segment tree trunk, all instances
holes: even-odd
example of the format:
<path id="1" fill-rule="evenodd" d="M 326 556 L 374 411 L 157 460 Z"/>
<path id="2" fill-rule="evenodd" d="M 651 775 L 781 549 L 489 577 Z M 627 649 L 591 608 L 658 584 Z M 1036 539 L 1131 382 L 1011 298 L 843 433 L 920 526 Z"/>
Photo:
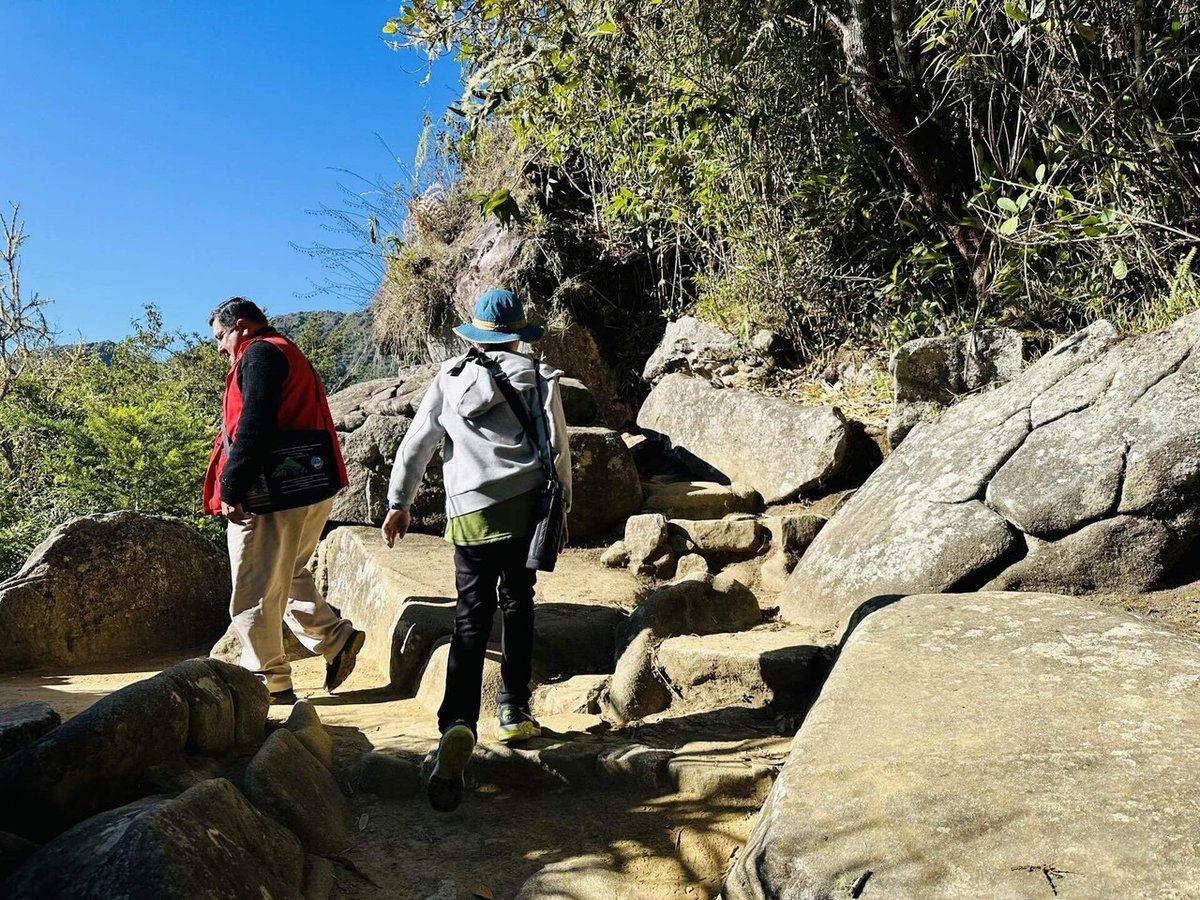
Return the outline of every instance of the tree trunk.
<path id="1" fill-rule="evenodd" d="M 849 14 L 844 20 L 823 8 L 826 26 L 841 42 L 856 105 L 870 126 L 897 151 L 928 212 L 949 239 L 966 264 L 977 304 L 982 309 L 989 288 L 988 235 L 962 223 L 961 192 L 959 185 L 970 179 L 953 167 L 963 157 L 944 138 L 929 114 L 920 107 L 915 95 L 916 85 L 905 85 L 904 89 L 890 87 L 879 77 L 876 60 L 882 59 L 883 46 L 875 47 L 870 32 L 870 0 L 851 0 Z"/>

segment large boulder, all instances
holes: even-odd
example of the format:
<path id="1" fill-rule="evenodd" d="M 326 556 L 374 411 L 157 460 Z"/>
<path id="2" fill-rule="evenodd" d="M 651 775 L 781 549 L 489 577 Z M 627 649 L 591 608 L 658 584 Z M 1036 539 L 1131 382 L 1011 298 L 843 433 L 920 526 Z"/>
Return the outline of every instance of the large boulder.
<path id="1" fill-rule="evenodd" d="M 141 797 L 147 790 L 149 768 L 179 761 L 185 753 L 221 753 L 237 742 L 261 740 L 269 701 L 265 687 L 250 673 L 214 660 L 192 660 L 114 692 L 0 762 L 0 795 L 7 799 L 0 807 L 0 829 L 41 841 L 98 812 Z"/>
<path id="2" fill-rule="evenodd" d="M 35 549 L 21 571 L 0 585 L 0 670 L 41 666 L 72 666 L 135 659 L 210 643 L 222 634 L 227 624 L 231 580 L 227 555 L 189 525 L 175 519 L 121 512 L 79 518 L 59 526 Z"/>
<path id="3" fill-rule="evenodd" d="M 823 627 L 844 626 L 859 603 L 874 596 L 982 587 L 1035 589 L 1071 593 L 1099 590 L 1139 591 L 1158 587 L 1200 533 L 1200 427 L 1200 355 L 1191 352 L 1200 340 L 1200 314 L 1193 314 L 1165 330 L 1121 342 L 1112 326 L 1101 321 L 1067 340 L 1005 386 L 964 401 L 916 429 L 818 534 L 797 565 L 780 597 L 781 614 L 788 620 Z"/>
<path id="4" fill-rule="evenodd" d="M 303 900 L 304 854 L 295 836 L 254 809 L 228 780 L 214 779 L 201 782 L 173 799 L 154 797 L 115 809 L 78 824 L 35 852 L 0 888 L 0 894 L 12 900 L 38 900 L 69 897 L 73 900 L 194 900 L 201 897 L 216 900 Z"/>
<path id="5" fill-rule="evenodd" d="M 642 502 L 641 482 L 631 454 L 617 432 L 603 427 L 569 427 L 569 440 L 572 459 L 572 481 L 573 503 L 568 519 L 570 536 L 584 539 L 597 536 L 611 530 L 640 509 Z"/>
<path id="6" fill-rule="evenodd" d="M 688 374 L 697 369 L 706 371 L 728 361 L 737 355 L 738 345 L 735 337 L 708 323 L 691 316 L 685 316 L 668 324 L 661 342 L 645 364 L 642 374 L 644 380 L 655 383 L 671 372 L 682 372 Z"/>
<path id="7" fill-rule="evenodd" d="M 676 374 L 665 377 L 647 398 L 638 415 L 638 426 L 670 443 L 672 449 L 701 477 L 717 477 L 746 484 L 759 492 L 767 503 L 779 502 L 823 486 L 840 473 L 846 461 L 851 432 L 839 410 L 831 407 L 809 407 L 751 392 L 713 388 L 704 380 Z"/>
<path id="8" fill-rule="evenodd" d="M 387 513 L 387 488 L 395 455 L 437 367 L 427 365 L 403 369 L 397 379 L 384 379 L 367 383 L 368 391 L 358 384 L 330 397 L 350 484 L 336 497 L 331 516 L 332 521 L 357 524 L 380 524 Z M 632 456 L 617 432 L 601 427 L 569 427 L 569 437 L 573 460 L 573 480 L 578 500 L 570 518 L 571 532 L 583 538 L 603 531 L 641 506 L 641 490 Z M 414 530 L 437 533 L 445 528 L 445 490 L 442 481 L 442 460 L 440 449 L 431 459 L 411 510 Z M 579 381 L 572 380 L 566 392 L 571 395 L 572 416 L 577 419 L 595 418 L 595 401 Z"/>
<path id="9" fill-rule="evenodd" d="M 350 386 L 330 396 L 329 401 L 347 469 L 349 484 L 336 498 L 330 518 L 336 521 L 379 524 L 386 514 L 388 480 L 396 451 L 438 366 L 429 364 L 401 369 L 396 378 L 379 379 Z M 445 526 L 444 491 L 441 481 L 440 451 L 431 462 L 412 508 L 414 527 L 436 532 Z"/>
<path id="10" fill-rule="evenodd" d="M 961 395 L 1008 382 L 1019 374 L 1023 363 L 1023 337 L 1013 329 L 994 328 L 980 330 L 956 337 L 921 338 L 906 343 L 896 351 L 890 362 L 893 379 L 894 405 L 889 419 L 887 433 L 890 447 L 895 448 L 915 425 L 951 403 Z"/>
<path id="11" fill-rule="evenodd" d="M 350 843 L 350 807 L 332 775 L 290 730 L 281 727 L 272 733 L 246 767 L 243 779 L 245 792 L 256 808 L 297 835 L 307 852 L 327 856 L 344 851 Z"/>
<path id="12" fill-rule="evenodd" d="M 1200 645 L 1132 615 L 1107 611 L 1083 599 L 1048 595 L 979 593 L 911 596 L 872 613 L 848 637 L 834 668 L 793 743 L 791 753 L 725 886 L 726 898 L 878 896 L 892 898 L 967 897 L 1200 897 L 1200 846 L 1195 839 L 1200 784 L 1195 777 L 1196 734 L 1200 732 Z"/>

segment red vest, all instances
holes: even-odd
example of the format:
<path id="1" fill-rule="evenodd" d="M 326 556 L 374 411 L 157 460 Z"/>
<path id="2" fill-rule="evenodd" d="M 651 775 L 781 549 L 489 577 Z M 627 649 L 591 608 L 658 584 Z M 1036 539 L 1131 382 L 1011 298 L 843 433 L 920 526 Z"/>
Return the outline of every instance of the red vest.
<path id="1" fill-rule="evenodd" d="M 330 435 L 338 465 L 341 486 L 346 487 L 348 479 L 336 433 L 321 380 L 301 350 L 283 335 L 273 331 L 268 331 L 243 343 L 238 349 L 234 362 L 226 376 L 222 418 L 231 443 L 235 441 L 243 403 L 242 393 L 237 383 L 237 366 L 247 347 L 257 341 L 267 341 L 283 351 L 290 369 L 282 387 L 276 425 L 280 431 L 324 429 Z M 212 515 L 221 515 L 220 485 L 219 479 L 226 460 L 222 436 L 217 433 L 203 486 L 203 512 Z"/>

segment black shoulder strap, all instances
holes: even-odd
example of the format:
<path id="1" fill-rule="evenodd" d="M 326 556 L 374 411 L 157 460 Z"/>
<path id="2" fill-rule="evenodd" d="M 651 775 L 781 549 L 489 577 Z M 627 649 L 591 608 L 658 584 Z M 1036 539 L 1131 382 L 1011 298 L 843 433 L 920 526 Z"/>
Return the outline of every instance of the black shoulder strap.
<path id="1" fill-rule="evenodd" d="M 484 367 L 490 374 L 505 398 L 541 461 L 548 480 L 557 481 L 557 473 L 550 461 L 548 447 L 545 452 L 534 425 L 529 416 L 528 408 L 524 404 L 499 363 L 477 348 L 473 347 L 464 359 L 463 364 L 469 359 Z M 534 362 L 535 378 L 540 379 L 541 375 L 537 370 L 537 363 Z"/>

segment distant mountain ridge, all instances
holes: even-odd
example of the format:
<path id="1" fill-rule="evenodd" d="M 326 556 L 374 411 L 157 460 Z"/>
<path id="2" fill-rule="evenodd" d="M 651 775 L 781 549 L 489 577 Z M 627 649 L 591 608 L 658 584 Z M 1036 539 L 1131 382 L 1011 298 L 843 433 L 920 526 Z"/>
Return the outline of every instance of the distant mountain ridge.
<path id="1" fill-rule="evenodd" d="M 323 310 L 287 313 L 269 317 L 273 326 L 298 344 L 310 358 L 331 392 L 354 383 L 394 375 L 400 364 L 399 357 L 378 351 L 372 336 L 372 317 L 369 311 L 346 312 Z"/>

